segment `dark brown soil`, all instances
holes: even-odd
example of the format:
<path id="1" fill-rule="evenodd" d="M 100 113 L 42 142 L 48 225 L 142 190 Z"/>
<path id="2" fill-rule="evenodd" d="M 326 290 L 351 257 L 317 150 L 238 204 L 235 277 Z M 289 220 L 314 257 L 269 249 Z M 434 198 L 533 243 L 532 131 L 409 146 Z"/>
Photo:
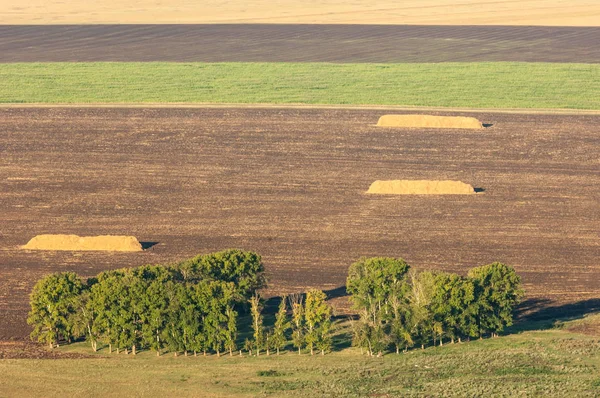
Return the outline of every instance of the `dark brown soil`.
<path id="1" fill-rule="evenodd" d="M 600 116 L 489 114 L 453 113 L 477 118 L 494 126 L 483 130 L 382 129 L 375 126 L 379 116 L 391 111 L 316 109 L 192 109 L 0 108 L 0 338 L 25 338 L 29 330 L 25 323 L 29 293 L 36 280 L 50 272 L 72 270 L 89 277 L 105 269 L 180 260 L 201 253 L 236 247 L 261 252 L 271 281 L 267 296 L 317 287 L 341 294 L 349 264 L 362 256 L 400 256 L 416 267 L 466 272 L 469 268 L 499 260 L 514 266 L 523 277 L 528 296 L 548 305 L 579 302 L 599 297 L 600 268 L 600 160 L 598 156 Z M 25 251 L 18 248 L 35 235 L 47 233 L 89 235 L 133 235 L 143 242 L 158 242 L 142 253 L 66 252 Z M 363 194 L 372 182 L 379 179 L 459 180 L 486 191 L 474 196 L 383 196 Z"/>
<path id="2" fill-rule="evenodd" d="M 104 25 L 22 26 L 0 25 L 0 62 L 65 61 L 182 61 L 227 62 L 449 62 L 499 61 L 600 63 L 600 27 L 483 26 L 358 25 L 289 25 L 253 24 L 248 25 Z"/>
<path id="3" fill-rule="evenodd" d="M 61 352 L 55 349 L 53 350 L 36 343 L 23 341 L 0 341 L 0 360 L 9 359 L 77 359 L 91 357 L 86 355 L 77 353 L 67 353 Z"/>

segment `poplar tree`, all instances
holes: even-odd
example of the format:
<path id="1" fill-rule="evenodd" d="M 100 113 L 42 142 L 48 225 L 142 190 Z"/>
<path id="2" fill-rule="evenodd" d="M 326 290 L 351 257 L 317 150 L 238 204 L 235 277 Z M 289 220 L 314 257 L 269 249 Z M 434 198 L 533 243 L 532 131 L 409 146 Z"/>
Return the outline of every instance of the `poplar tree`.
<path id="1" fill-rule="evenodd" d="M 294 347 L 298 349 L 298 354 L 300 355 L 302 349 L 305 345 L 304 324 L 305 326 L 305 311 L 303 302 L 303 298 L 301 294 L 292 294 L 289 298 L 291 310 L 292 310 L 292 342 Z"/>
<path id="2" fill-rule="evenodd" d="M 260 351 L 264 344 L 264 339 L 265 337 L 263 321 L 262 310 L 263 308 L 259 297 L 256 293 L 250 300 L 251 312 L 252 318 L 253 340 L 257 355 L 258 356 L 260 355 Z"/>
<path id="3" fill-rule="evenodd" d="M 276 349 L 278 355 L 280 354 L 280 350 L 284 348 L 287 344 L 287 339 L 286 334 L 291 325 L 288 319 L 287 312 L 287 296 L 283 295 L 281 299 L 276 317 L 272 336 L 271 337 L 272 346 Z"/>
<path id="4" fill-rule="evenodd" d="M 307 292 L 304 317 L 305 319 L 305 341 L 312 355 L 314 355 L 314 347 L 320 343 L 323 350 L 329 349 L 331 344 L 327 345 L 328 338 L 332 312 L 332 309 L 326 301 L 326 296 L 323 291 L 312 289 Z"/>
<path id="5" fill-rule="evenodd" d="M 226 312 L 227 324 L 227 328 L 225 342 L 225 348 L 229 350 L 230 356 L 233 356 L 233 351 L 237 348 L 236 344 L 238 328 L 237 327 L 237 319 L 238 313 L 234 309 L 232 304 L 227 306 Z"/>

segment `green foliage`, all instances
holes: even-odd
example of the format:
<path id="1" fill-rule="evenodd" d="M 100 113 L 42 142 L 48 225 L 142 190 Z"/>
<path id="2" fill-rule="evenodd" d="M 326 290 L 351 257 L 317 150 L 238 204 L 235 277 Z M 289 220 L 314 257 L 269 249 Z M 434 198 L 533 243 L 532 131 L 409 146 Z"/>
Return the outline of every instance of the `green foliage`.
<path id="1" fill-rule="evenodd" d="M 76 316 L 79 302 L 79 295 L 84 291 L 84 285 L 76 274 L 71 272 L 50 274 L 36 283 L 30 296 L 31 311 L 29 313 L 27 322 L 34 327 L 30 337 L 51 346 L 57 345 L 61 339 L 70 342 L 76 329 Z"/>
<path id="2" fill-rule="evenodd" d="M 225 330 L 225 348 L 229 351 L 230 355 L 233 355 L 233 351 L 237 348 L 236 342 L 238 334 L 237 320 L 238 314 L 234 309 L 232 305 L 229 305 L 226 309 L 225 313 L 227 321 L 227 326 Z"/>
<path id="3" fill-rule="evenodd" d="M 254 347 L 258 356 L 260 355 L 260 351 L 265 345 L 265 338 L 264 323 L 262 313 L 263 306 L 258 295 L 254 295 L 250 300 L 250 307 L 252 318 L 253 341 Z"/>
<path id="4" fill-rule="evenodd" d="M 278 356 L 281 350 L 286 346 L 288 340 L 286 334 L 291 325 L 287 315 L 287 296 L 284 295 L 281 299 L 281 301 L 277 312 L 272 336 L 271 337 L 272 346 L 276 349 Z"/>
<path id="5" fill-rule="evenodd" d="M 376 257 L 374 258 L 363 258 L 350 266 L 347 282 L 347 290 L 350 294 L 354 306 L 359 312 L 361 324 L 354 327 L 355 333 L 354 343 L 367 350 L 370 355 L 383 352 L 391 341 L 398 347 L 406 341 L 411 341 L 411 338 L 406 336 L 408 329 L 406 325 L 407 320 L 408 304 L 407 294 L 409 288 L 406 282 L 406 276 L 410 268 L 404 260 L 392 258 Z"/>
<path id="6" fill-rule="evenodd" d="M 314 354 L 314 348 L 316 347 L 321 350 L 322 354 L 331 349 L 331 339 L 330 334 L 331 324 L 332 308 L 326 301 L 327 297 L 323 291 L 312 289 L 306 293 L 306 300 L 304 308 L 305 332 L 305 341 L 312 355 Z"/>
<path id="7" fill-rule="evenodd" d="M 475 268 L 469 271 L 469 277 L 473 280 L 474 284 L 476 305 L 476 316 L 479 328 L 480 335 L 487 332 L 496 333 L 503 331 L 505 327 L 513 325 L 513 313 L 514 309 L 524 296 L 524 292 L 520 286 L 520 278 L 513 268 L 501 263 L 496 262 L 491 264 Z"/>
<path id="8" fill-rule="evenodd" d="M 496 263 L 471 270 L 468 277 L 442 272 L 408 272 L 409 268 L 402 260 L 375 258 L 361 260 L 350 267 L 347 285 L 348 292 L 352 294 L 352 300 L 361 318 L 353 324 L 353 344 L 366 349 L 369 354 L 382 353 L 392 344 L 397 352 L 419 343 L 423 346 L 449 339 L 454 342 L 456 338 L 478 336 L 485 332 L 499 333 L 504 327 L 512 325 L 513 311 L 523 295 L 519 278 L 511 267 Z"/>
<path id="9" fill-rule="evenodd" d="M 405 105 L 418 106 L 486 108 L 537 108 L 600 109 L 600 64 L 495 62 L 443 63 L 350 64 L 314 63 L 180 63 L 150 62 L 136 63 L 86 62 L 82 63 L 0 63 L 0 102 L 25 103 L 138 103 L 146 102 L 229 103 L 272 103 Z"/>
<path id="10" fill-rule="evenodd" d="M 305 311 L 303 299 L 303 296 L 299 294 L 293 294 L 289 296 L 289 301 L 292 312 L 292 342 L 294 347 L 298 350 L 298 354 L 301 354 L 301 350 L 305 345 L 305 335 L 304 333 L 305 317 L 304 318 Z"/>
<path id="11" fill-rule="evenodd" d="M 104 272 L 93 278 L 84 286 L 75 273 L 54 274 L 38 282 L 31 295 L 32 310 L 28 321 L 35 327 L 31 336 L 54 346 L 60 339 L 68 340 L 85 336 L 95 350 L 99 340 L 109 345 L 109 351 L 131 348 L 134 354 L 139 348 L 151 348 L 159 355 L 166 348 L 173 353 L 212 350 L 220 354 L 225 348 L 231 353 L 236 348 L 238 315 L 235 306 L 243 294 L 264 285 L 260 257 L 253 253 L 231 250 L 205 256 L 201 261 L 192 261 L 175 266 L 152 265 Z M 224 269 L 218 273 L 213 267 L 223 265 Z"/>
<path id="12" fill-rule="evenodd" d="M 379 306 L 383 305 L 389 298 L 392 292 L 396 292 L 401 289 L 399 285 L 404 284 L 404 277 L 409 270 L 409 266 L 404 260 L 391 258 L 379 257 L 372 258 L 363 258 L 350 266 L 346 285 L 356 309 L 369 308 L 375 305 Z"/>
<path id="13" fill-rule="evenodd" d="M 259 255 L 253 252 L 249 252 L 236 249 L 229 249 L 223 251 L 204 255 L 200 255 L 176 265 L 175 268 L 181 275 L 185 281 L 211 280 L 233 283 L 237 290 L 236 300 L 240 302 L 244 302 L 248 300 L 260 289 L 266 287 L 266 280 L 264 276 L 264 266 Z"/>

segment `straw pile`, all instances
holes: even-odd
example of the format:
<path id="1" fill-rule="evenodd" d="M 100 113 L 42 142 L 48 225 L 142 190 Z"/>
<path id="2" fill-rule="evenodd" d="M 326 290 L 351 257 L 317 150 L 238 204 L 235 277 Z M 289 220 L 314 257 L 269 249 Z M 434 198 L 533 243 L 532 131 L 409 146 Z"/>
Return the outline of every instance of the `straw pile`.
<path id="1" fill-rule="evenodd" d="M 458 181 L 441 181 L 419 180 L 398 180 L 382 181 L 378 180 L 372 183 L 367 193 L 372 194 L 409 195 L 458 195 L 475 194 L 475 190 L 471 185 Z"/>
<path id="2" fill-rule="evenodd" d="M 435 116 L 430 115 L 385 115 L 380 117 L 377 126 L 384 127 L 432 128 L 444 128 L 467 129 L 482 129 L 483 125 L 478 119 L 470 117 Z"/>
<path id="3" fill-rule="evenodd" d="M 142 247 L 138 240 L 132 236 L 109 236 L 111 235 L 100 236 L 80 237 L 76 235 L 49 235 L 38 235 L 31 239 L 26 245 L 22 246 L 23 249 L 32 250 L 55 250 L 78 251 L 142 251 Z"/>

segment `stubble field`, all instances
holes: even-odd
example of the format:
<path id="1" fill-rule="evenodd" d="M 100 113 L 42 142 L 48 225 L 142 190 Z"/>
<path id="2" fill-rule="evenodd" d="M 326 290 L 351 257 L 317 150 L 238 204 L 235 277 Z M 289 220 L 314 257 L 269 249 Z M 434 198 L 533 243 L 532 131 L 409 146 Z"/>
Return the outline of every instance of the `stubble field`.
<path id="1" fill-rule="evenodd" d="M 190 0 L 155 0 L 151 3 L 143 0 L 97 0 L 92 3 L 72 0 L 31 0 L 19 3 L 2 0 L 0 4 L 0 14 L 5 24 L 56 24 L 149 23 L 159 24 L 170 23 L 343 23 L 378 24 L 438 24 L 461 25 L 507 25 L 596 26 L 600 25 L 600 5 L 594 0 L 572 0 L 568 2 L 561 0 L 491 0 L 483 2 L 479 0 L 465 0 L 450 3 L 446 0 L 407 0 L 400 3 L 392 0 L 371 1 L 359 0 L 350 2 L 342 0 L 309 0 L 302 2 L 287 0 L 252 0 L 241 3 L 236 1 L 208 0 L 201 2 Z"/>
<path id="2" fill-rule="evenodd" d="M 340 294 L 349 264 L 361 256 L 400 256 L 416 267 L 466 272 L 469 268 L 499 260 L 514 266 L 522 276 L 531 308 L 567 304 L 596 305 L 600 244 L 598 229 L 600 222 L 600 161 L 597 155 L 600 139 L 595 129 L 600 115 L 468 114 L 494 126 L 481 131 L 449 130 L 382 129 L 374 126 L 384 110 L 220 108 L 177 109 L 79 108 L 5 108 L 0 111 L 0 201 L 2 209 L 0 224 L 0 338 L 25 338 L 29 332 L 25 323 L 29 291 L 37 279 L 50 272 L 70 269 L 88 277 L 106 269 L 177 260 L 234 246 L 262 253 L 270 281 L 268 296 L 316 287 Z M 72 233 L 80 235 L 123 234 L 136 236 L 150 248 L 139 254 L 31 252 L 18 249 L 33 236 L 45 233 Z M 469 196 L 380 196 L 363 194 L 376 179 L 448 179 L 465 181 L 485 192 Z M 343 310 L 346 302 L 342 296 L 334 303 Z"/>

